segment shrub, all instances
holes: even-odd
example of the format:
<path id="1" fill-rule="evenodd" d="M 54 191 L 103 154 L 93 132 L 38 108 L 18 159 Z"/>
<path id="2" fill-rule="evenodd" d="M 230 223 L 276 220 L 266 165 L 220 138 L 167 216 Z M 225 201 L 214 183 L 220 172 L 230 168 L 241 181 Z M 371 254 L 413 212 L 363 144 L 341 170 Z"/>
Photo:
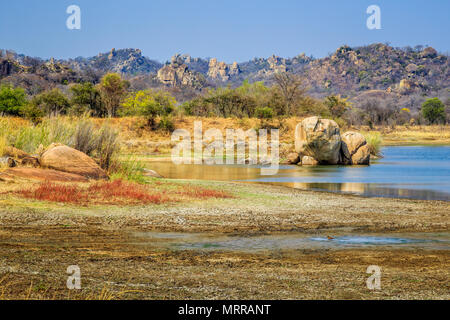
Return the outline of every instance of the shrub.
<path id="1" fill-rule="evenodd" d="M 75 131 L 74 138 L 73 147 L 78 150 L 88 155 L 92 155 L 94 151 L 98 148 L 98 142 L 99 144 L 98 138 L 95 133 L 95 128 L 94 124 L 90 121 L 82 119 L 78 124 Z"/>
<path id="2" fill-rule="evenodd" d="M 158 126 L 159 128 L 160 129 L 167 132 L 171 132 L 175 129 L 174 124 L 170 116 L 162 116 L 160 119 Z"/>
<path id="3" fill-rule="evenodd" d="M 99 159 L 100 166 L 105 170 L 109 170 L 115 158 L 120 150 L 119 134 L 117 130 L 108 125 L 104 125 L 100 130 L 98 134 L 96 154 Z"/>
<path id="4" fill-rule="evenodd" d="M 26 95 L 24 89 L 20 88 L 14 88 L 9 85 L 0 85 L 0 114 L 13 115 L 20 115 L 21 110 L 27 103 Z"/>
<path id="5" fill-rule="evenodd" d="M 431 98 L 433 99 L 429 99 L 423 103 L 422 108 L 422 113 L 425 119 L 429 121 L 432 124 L 441 122 L 445 122 L 446 117 L 444 104 L 437 98 Z"/>
<path id="6" fill-rule="evenodd" d="M 67 98 L 57 87 L 49 91 L 46 91 L 32 98 L 30 108 L 35 109 L 40 109 L 44 113 L 48 115 L 57 116 L 57 115 L 66 114 L 71 105 Z"/>
<path id="7" fill-rule="evenodd" d="M 369 132 L 363 133 L 363 134 L 366 139 L 368 146 L 369 146 L 370 154 L 379 157 L 383 156 L 382 155 L 381 151 L 382 139 L 381 133 L 376 131 L 374 132 Z"/>
<path id="8" fill-rule="evenodd" d="M 137 161 L 134 157 L 130 157 L 126 160 L 122 161 L 114 161 L 110 168 L 110 176 L 111 180 L 115 180 L 119 179 L 141 183 L 145 183 L 146 179 L 143 174 L 144 169 L 144 165 L 139 161 Z"/>
<path id="9" fill-rule="evenodd" d="M 256 112 L 256 117 L 260 119 L 272 119 L 274 115 L 274 113 L 272 109 L 268 107 L 263 107 L 261 108 L 257 108 L 255 114 Z"/>

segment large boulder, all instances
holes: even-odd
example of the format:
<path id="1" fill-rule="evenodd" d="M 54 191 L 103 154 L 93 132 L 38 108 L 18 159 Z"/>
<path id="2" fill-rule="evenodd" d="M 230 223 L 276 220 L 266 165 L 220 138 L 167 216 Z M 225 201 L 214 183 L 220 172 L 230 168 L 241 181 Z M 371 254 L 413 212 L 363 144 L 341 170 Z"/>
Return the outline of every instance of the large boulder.
<path id="1" fill-rule="evenodd" d="M 341 161 L 343 164 L 366 165 L 370 164 L 370 149 L 366 141 L 365 137 L 361 134 L 357 132 L 350 131 L 343 134 L 341 138 L 342 140 L 342 148 L 341 146 L 342 153 L 342 157 Z"/>
<path id="2" fill-rule="evenodd" d="M 96 162 L 84 153 L 70 147 L 61 145 L 56 145 L 56 146 L 48 148 L 42 155 L 39 161 L 42 167 L 75 174 L 92 179 L 107 179 L 108 177 L 106 173 L 100 168 Z"/>
<path id="3" fill-rule="evenodd" d="M 295 132 L 295 150 L 301 157 L 306 156 L 312 157 L 322 164 L 338 164 L 340 159 L 341 139 L 339 127 L 335 121 L 327 119 L 322 119 L 318 117 L 311 117 L 305 119 L 297 125 Z"/>
<path id="4" fill-rule="evenodd" d="M 85 177 L 80 175 L 58 171 L 49 169 L 33 168 L 10 168 L 3 172 L 0 172 L 0 177 L 8 180 L 16 178 L 22 178 L 32 180 L 48 181 L 71 182 L 88 182 L 89 180 Z"/>

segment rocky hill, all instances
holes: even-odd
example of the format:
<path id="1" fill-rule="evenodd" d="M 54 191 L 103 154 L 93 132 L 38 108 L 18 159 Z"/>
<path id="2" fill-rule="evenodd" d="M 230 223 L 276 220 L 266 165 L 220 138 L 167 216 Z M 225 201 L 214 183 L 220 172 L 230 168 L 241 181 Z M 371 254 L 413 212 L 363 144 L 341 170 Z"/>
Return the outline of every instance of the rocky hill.
<path id="1" fill-rule="evenodd" d="M 102 71 L 103 72 L 114 72 L 124 74 L 134 75 L 148 73 L 156 73 L 163 65 L 160 63 L 143 56 L 141 50 L 137 49 L 126 49 L 116 50 L 113 48 L 109 53 L 101 53 L 94 57 L 86 58 L 79 57 L 75 59 L 66 61 L 66 63 L 75 70 L 80 71 L 90 68 Z M 65 61 L 60 61 L 64 63 Z"/>
<path id="2" fill-rule="evenodd" d="M 140 88 L 145 87 L 145 79 L 149 79 L 149 87 L 162 86 L 185 88 L 197 90 L 211 86 L 237 86 L 245 79 L 252 81 L 264 81 L 270 84 L 276 72 L 290 72 L 302 75 L 312 95 L 323 96 L 335 93 L 353 97 L 369 92 L 404 94 L 426 94 L 447 91 L 450 86 L 450 72 L 448 56 L 439 53 L 431 47 L 397 48 L 384 44 L 374 44 L 366 46 L 352 48 L 344 45 L 327 57 L 318 59 L 301 54 L 292 58 L 273 56 L 266 58 L 256 58 L 247 62 L 227 64 L 214 58 L 203 59 L 179 54 L 175 55 L 170 62 L 164 64 L 143 56 L 139 49 L 113 49 L 107 53 L 102 53 L 94 57 L 63 60 L 43 60 L 0 51 L 0 80 L 31 86 L 33 82 L 40 81 L 40 88 L 45 88 L 44 81 L 47 85 L 58 84 L 65 84 L 75 81 L 97 81 L 105 72 L 118 72 L 130 80 L 139 79 Z"/>

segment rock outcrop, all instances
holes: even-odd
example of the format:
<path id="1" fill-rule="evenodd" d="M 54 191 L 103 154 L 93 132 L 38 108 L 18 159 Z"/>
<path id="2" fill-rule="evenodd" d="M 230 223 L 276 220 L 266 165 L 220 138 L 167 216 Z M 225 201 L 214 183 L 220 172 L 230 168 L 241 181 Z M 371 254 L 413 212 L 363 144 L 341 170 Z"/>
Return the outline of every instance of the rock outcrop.
<path id="1" fill-rule="evenodd" d="M 318 117 L 310 117 L 298 124 L 295 130 L 295 150 L 301 157 L 306 156 L 312 157 L 322 164 L 338 164 L 340 159 L 341 140 L 339 127 L 335 121 L 327 119 L 321 119 Z"/>
<path id="2" fill-rule="evenodd" d="M 168 86 L 174 87 L 182 85 L 191 87 L 196 88 L 201 88 L 204 84 L 204 80 L 200 74 L 190 71 L 187 66 L 180 57 L 180 55 L 176 55 L 172 58 L 171 63 L 166 65 L 159 70 L 157 74 L 159 81 Z"/>
<path id="3" fill-rule="evenodd" d="M 339 127 L 334 120 L 322 119 L 318 117 L 311 117 L 305 119 L 297 125 L 295 132 L 295 150 L 301 161 L 301 165 L 309 165 L 326 164 L 333 165 L 337 164 L 350 165 L 370 165 L 370 148 L 366 140 L 362 134 L 350 131 L 345 133 L 341 136 Z M 293 158 L 293 154 L 288 156 Z"/>
<path id="4" fill-rule="evenodd" d="M 209 62 L 209 67 L 207 75 L 210 78 L 215 80 L 226 81 L 231 80 L 229 79 L 233 76 L 239 75 L 240 71 L 239 65 L 235 61 L 232 65 L 228 65 L 224 62 L 219 62 L 216 58 L 212 58 Z"/>
<path id="5" fill-rule="evenodd" d="M 41 167 L 55 170 L 79 175 L 91 179 L 107 179 L 108 177 L 106 173 L 102 170 L 94 160 L 85 154 L 75 149 L 69 147 L 67 146 L 57 145 L 55 146 L 50 146 L 42 155 L 39 160 Z"/>

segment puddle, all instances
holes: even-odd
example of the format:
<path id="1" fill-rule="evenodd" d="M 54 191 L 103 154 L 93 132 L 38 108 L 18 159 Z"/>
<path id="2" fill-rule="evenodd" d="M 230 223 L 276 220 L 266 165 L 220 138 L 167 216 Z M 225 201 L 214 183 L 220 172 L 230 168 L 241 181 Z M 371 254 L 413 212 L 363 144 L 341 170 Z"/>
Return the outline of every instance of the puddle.
<path id="1" fill-rule="evenodd" d="M 238 251 L 262 251 L 281 250 L 304 249 L 333 249 L 382 247 L 397 248 L 428 249 L 433 249 L 446 250 L 450 249 L 450 233 L 418 234 L 400 234 L 395 236 L 389 235 L 346 235 L 329 238 L 326 236 L 313 236 L 306 234 L 273 235 L 267 236 L 246 236 L 236 237 L 219 235 L 201 234 L 175 233 L 134 233 L 135 236 L 145 237 L 149 239 L 146 244 L 157 246 L 164 246 L 179 250 L 215 250 Z"/>

